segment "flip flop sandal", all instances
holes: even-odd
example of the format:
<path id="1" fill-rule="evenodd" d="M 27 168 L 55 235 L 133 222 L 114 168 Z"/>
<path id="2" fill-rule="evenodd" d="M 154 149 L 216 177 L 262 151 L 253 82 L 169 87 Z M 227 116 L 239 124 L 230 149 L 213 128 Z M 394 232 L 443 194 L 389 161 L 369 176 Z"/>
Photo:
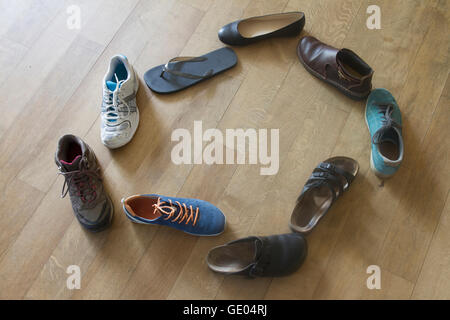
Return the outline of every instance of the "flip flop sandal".
<path id="1" fill-rule="evenodd" d="M 199 57 L 178 57 L 171 59 L 168 63 L 153 68 L 147 71 L 144 75 L 144 79 L 148 87 L 155 92 L 164 94 L 176 92 L 187 88 L 212 77 L 235 66 L 237 62 L 237 57 L 235 53 L 231 48 L 226 47 L 211 52 Z"/>
<path id="2" fill-rule="evenodd" d="M 293 231 L 305 234 L 309 233 L 317 224 L 322 217 L 326 214 L 336 200 L 340 196 L 347 190 L 359 171 L 359 164 L 353 159 L 346 157 L 334 157 L 324 161 L 317 166 L 308 180 L 305 185 L 293 211 L 291 217 L 290 226 Z"/>

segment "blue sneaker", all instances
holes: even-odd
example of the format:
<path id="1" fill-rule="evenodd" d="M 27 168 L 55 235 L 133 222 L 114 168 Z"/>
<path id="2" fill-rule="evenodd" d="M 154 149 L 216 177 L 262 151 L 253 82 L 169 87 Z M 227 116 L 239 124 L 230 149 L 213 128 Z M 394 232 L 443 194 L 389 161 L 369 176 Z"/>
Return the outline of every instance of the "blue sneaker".
<path id="1" fill-rule="evenodd" d="M 143 195 L 134 195 L 122 200 L 123 205 L 123 209 L 126 215 L 132 222 L 144 224 L 159 225 L 169 226 L 192 235 L 203 236 L 213 236 L 221 234 L 224 230 L 225 224 L 225 216 L 218 208 L 206 201 L 196 199 L 167 197 L 155 194 L 147 194 Z"/>
<path id="2" fill-rule="evenodd" d="M 402 119 L 400 110 L 394 98 L 390 92 L 385 89 L 375 89 L 369 94 L 367 102 L 365 112 L 366 123 L 370 132 L 372 145 L 371 152 L 371 168 L 379 178 L 388 178 L 397 172 L 403 159 L 404 147 L 402 135 Z"/>

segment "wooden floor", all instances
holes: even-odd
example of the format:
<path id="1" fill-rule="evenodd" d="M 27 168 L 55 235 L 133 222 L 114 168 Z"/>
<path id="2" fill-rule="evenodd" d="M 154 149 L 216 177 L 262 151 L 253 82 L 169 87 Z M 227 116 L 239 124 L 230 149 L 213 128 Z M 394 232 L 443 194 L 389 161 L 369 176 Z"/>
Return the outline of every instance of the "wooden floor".
<path id="1" fill-rule="evenodd" d="M 449 60 L 450 0 L 371 1 L 351 0 L 216 0 L 69 0 L 0 0 L 0 111 L 0 298 L 53 299 L 394 299 L 450 298 L 450 101 Z M 296 46 L 300 38 L 273 39 L 235 50 L 239 61 L 234 69 L 180 93 L 164 96 L 153 94 L 142 81 L 137 98 L 141 116 L 139 129 L 130 144 L 112 152 L 100 142 L 100 119 L 101 83 L 111 56 L 118 52 L 127 55 L 141 78 L 146 70 L 181 55 L 199 55 L 224 46 L 217 38 L 219 27 L 243 17 L 293 10 L 305 11 L 306 25 L 301 36 L 310 34 L 331 45 L 353 49 L 374 69 L 374 87 L 385 87 L 394 94 L 403 113 L 405 148 L 404 164 L 394 178 L 381 183 L 369 169 L 370 140 L 364 119 L 364 102 L 354 102 L 310 75 L 297 60 Z M 309 255 L 300 270 L 290 277 L 251 279 L 221 276 L 210 271 L 205 264 L 205 256 L 210 248 L 236 238 L 289 232 L 288 221 L 296 199 L 314 166 L 331 155 L 343 155 L 355 158 L 360 164 L 360 174 L 350 189 L 308 237 Z M 177 128 L 193 128 L 194 120 L 203 120 L 203 128 L 280 128 L 280 170 L 276 176 L 260 176 L 259 165 L 174 165 L 171 161 L 171 132 Z M 114 222 L 109 230 L 99 234 L 86 233 L 73 216 L 69 199 L 59 199 L 64 179 L 58 177 L 53 158 L 58 137 L 67 133 L 79 135 L 92 146 L 103 167 L 105 182 L 115 206 Z M 155 193 L 205 199 L 220 207 L 227 217 L 227 231 L 219 237 L 197 238 L 168 228 L 134 225 L 127 220 L 121 209 L 120 198 L 137 193 Z M 70 265 L 81 266 L 81 290 L 66 289 L 66 268 Z M 381 7 L 381 30 L 368 30 L 366 7 L 375 3 Z M 381 290 L 369 290 L 366 285 L 368 265 L 378 265 L 381 269 Z M 73 3 L 81 8 L 81 30 L 67 29 L 67 7 Z"/>

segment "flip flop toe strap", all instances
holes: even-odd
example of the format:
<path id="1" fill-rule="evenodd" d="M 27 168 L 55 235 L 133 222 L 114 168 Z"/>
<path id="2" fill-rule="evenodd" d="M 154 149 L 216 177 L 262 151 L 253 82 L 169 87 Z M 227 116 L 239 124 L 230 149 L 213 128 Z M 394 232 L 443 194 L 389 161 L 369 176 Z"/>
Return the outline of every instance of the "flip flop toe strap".
<path id="1" fill-rule="evenodd" d="M 181 72 L 176 70 L 172 69 L 169 68 L 170 64 L 186 63 L 197 62 L 201 62 L 207 60 L 207 58 L 205 57 L 177 57 L 170 60 L 162 67 L 162 71 L 159 77 L 163 77 L 163 74 L 166 72 L 170 73 L 174 75 L 183 77 L 191 79 L 202 79 L 207 78 L 213 75 L 213 69 L 211 69 L 206 72 L 202 75 L 198 75 L 194 74 Z"/>

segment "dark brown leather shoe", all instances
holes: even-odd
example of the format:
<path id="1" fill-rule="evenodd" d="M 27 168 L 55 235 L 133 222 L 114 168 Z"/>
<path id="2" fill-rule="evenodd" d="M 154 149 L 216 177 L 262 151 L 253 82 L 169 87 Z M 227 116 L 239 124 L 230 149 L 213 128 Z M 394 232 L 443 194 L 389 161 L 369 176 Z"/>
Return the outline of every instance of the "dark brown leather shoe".
<path id="1" fill-rule="evenodd" d="M 371 67 L 352 51 L 348 49 L 342 49 L 340 50 L 325 44 L 313 37 L 308 36 L 301 39 L 297 49 L 297 53 L 300 61 L 310 73 L 322 80 L 333 85 L 346 95 L 354 99 L 361 100 L 366 98 L 371 91 L 372 86 L 371 81 L 374 72 Z"/>
<path id="2" fill-rule="evenodd" d="M 216 247 L 210 250 L 207 257 L 207 264 L 213 271 L 227 275 L 246 275 L 252 277 L 272 277 L 285 276 L 294 272 L 301 266 L 305 259 L 307 254 L 307 244 L 306 240 L 302 235 L 295 233 L 288 233 L 290 234 L 275 235 L 263 237 L 252 236 L 230 242 L 224 245 Z"/>

